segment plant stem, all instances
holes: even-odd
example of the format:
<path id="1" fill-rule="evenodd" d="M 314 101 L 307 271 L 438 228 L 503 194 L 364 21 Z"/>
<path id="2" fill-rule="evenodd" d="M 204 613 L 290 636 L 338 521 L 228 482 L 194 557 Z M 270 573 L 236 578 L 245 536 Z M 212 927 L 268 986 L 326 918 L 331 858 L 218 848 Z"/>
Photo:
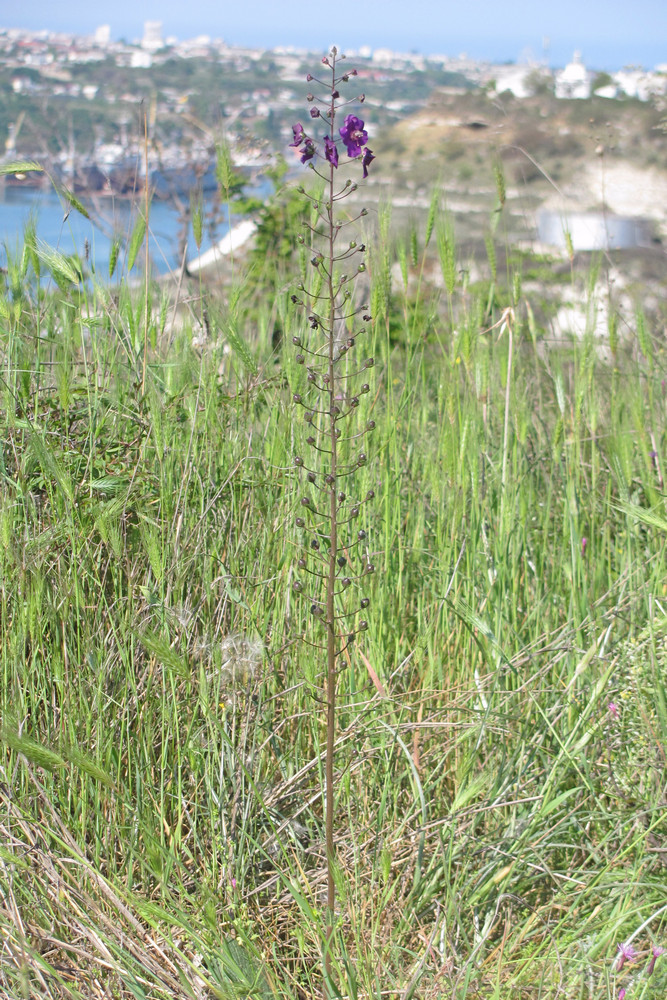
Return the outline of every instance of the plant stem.
<path id="1" fill-rule="evenodd" d="M 327 592 L 327 741 L 325 771 L 326 792 L 325 813 L 327 880 L 327 906 L 326 923 L 327 927 L 325 961 L 326 982 L 324 993 L 326 998 L 331 977 L 331 948 L 335 907 L 335 883 L 334 876 L 335 854 L 334 831 L 334 749 L 336 729 L 336 643 L 335 620 L 335 591 L 338 549 L 337 532 L 337 465 L 335 341 L 334 243 L 335 239 L 334 214 L 334 165 L 329 163 L 329 192 L 327 210 L 328 232 L 328 285 L 329 307 L 328 328 L 329 424 L 331 452 L 330 519 L 329 531 L 330 539 Z M 332 61 L 332 94 L 329 119 L 331 140 L 334 136 L 335 106 L 335 56 Z"/>

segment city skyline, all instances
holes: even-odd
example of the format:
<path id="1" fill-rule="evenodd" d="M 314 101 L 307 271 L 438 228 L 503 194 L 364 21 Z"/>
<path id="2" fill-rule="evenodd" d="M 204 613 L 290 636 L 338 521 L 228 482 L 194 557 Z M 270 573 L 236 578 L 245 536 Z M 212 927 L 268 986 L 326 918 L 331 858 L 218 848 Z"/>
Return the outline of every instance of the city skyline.
<path id="1" fill-rule="evenodd" d="M 563 0 L 557 5 L 518 0 L 503 8 L 489 0 L 471 0 L 464 10 L 454 5 L 440 8 L 434 17 L 431 0 L 413 0 L 408 8 L 398 0 L 368 0 L 363 6 L 350 0 L 337 0 L 331 17 L 320 16 L 306 0 L 284 0 L 280 8 L 266 0 L 259 0 L 227 11 L 193 0 L 186 6 L 175 0 L 145 0 L 140 6 L 127 0 L 103 1 L 93 6 L 78 0 L 55 6 L 42 0 L 26 0 L 21 6 L 0 15 L 0 27 L 91 34 L 102 24 L 109 23 L 112 39 L 141 39 L 145 20 L 161 21 L 165 37 L 191 38 L 203 34 L 223 38 L 230 44 L 269 48 L 288 45 L 324 51 L 333 43 L 350 50 L 363 46 L 455 56 L 465 51 L 469 57 L 499 62 L 524 60 L 530 57 L 560 66 L 569 61 L 575 50 L 581 51 L 588 66 L 606 70 L 632 64 L 650 67 L 667 62 L 667 6 L 663 0 L 639 0 L 630 6 L 620 0 L 590 0 L 585 7 L 576 0 Z"/>

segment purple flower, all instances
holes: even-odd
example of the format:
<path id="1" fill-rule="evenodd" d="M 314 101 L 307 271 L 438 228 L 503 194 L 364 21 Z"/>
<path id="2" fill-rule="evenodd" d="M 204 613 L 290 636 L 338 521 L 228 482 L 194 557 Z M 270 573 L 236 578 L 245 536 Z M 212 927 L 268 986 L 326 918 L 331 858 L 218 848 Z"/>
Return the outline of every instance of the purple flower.
<path id="1" fill-rule="evenodd" d="M 368 175 L 368 167 L 375 157 L 371 150 L 367 146 L 364 150 L 362 158 L 363 174 L 363 178 L 366 178 Z"/>
<path id="2" fill-rule="evenodd" d="M 612 701 L 608 705 L 608 710 L 613 719 L 618 720 L 620 719 L 620 713 L 618 705 Z"/>
<path id="3" fill-rule="evenodd" d="M 583 558 L 585 555 L 588 542 L 587 537 L 583 536 L 581 542 L 581 554 Z"/>
<path id="4" fill-rule="evenodd" d="M 665 948 L 661 946 L 653 946 L 652 952 L 652 956 L 646 969 L 646 976 L 649 977 L 651 976 L 654 970 L 657 957 L 665 953 Z"/>
<path id="5" fill-rule="evenodd" d="M 637 955 L 635 948 L 630 944 L 622 943 L 618 945 L 618 957 L 616 969 L 619 973 L 621 971 L 626 961 L 630 962 L 634 961 Z"/>
<path id="6" fill-rule="evenodd" d="M 315 153 L 315 146 L 313 142 L 309 137 L 305 137 L 305 144 L 301 153 L 300 159 L 302 164 L 311 159 L 312 159 Z"/>
<path id="7" fill-rule="evenodd" d="M 622 987 L 618 994 L 618 1000 L 624 1000 L 624 999 L 626 995 L 626 989 Z"/>
<path id="8" fill-rule="evenodd" d="M 310 116 L 315 119 L 316 118 L 320 117 L 320 112 L 318 108 L 313 106 L 310 110 Z"/>
<path id="9" fill-rule="evenodd" d="M 364 128 L 364 121 L 351 114 L 346 116 L 344 124 L 340 129 L 340 135 L 346 147 L 349 158 L 355 158 L 361 155 L 362 147 L 367 143 L 368 135 Z"/>
<path id="10" fill-rule="evenodd" d="M 330 137 L 326 136 L 324 139 L 325 153 L 325 159 L 335 167 L 338 167 L 338 151 L 335 142 Z"/>
<path id="11" fill-rule="evenodd" d="M 297 148 L 307 137 L 302 125 L 300 122 L 299 122 L 292 126 L 294 137 L 294 141 L 288 145 L 292 147 Z"/>

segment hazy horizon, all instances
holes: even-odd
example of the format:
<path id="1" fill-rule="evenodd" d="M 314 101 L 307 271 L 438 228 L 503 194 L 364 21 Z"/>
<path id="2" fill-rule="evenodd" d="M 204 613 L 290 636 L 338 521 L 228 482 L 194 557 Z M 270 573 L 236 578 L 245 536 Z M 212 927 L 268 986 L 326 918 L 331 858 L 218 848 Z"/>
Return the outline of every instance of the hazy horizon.
<path id="1" fill-rule="evenodd" d="M 368 0 L 364 5 L 348 0 L 337 0 L 329 17 L 318 15 L 306 0 L 284 0 L 279 10 L 270 0 L 259 0 L 230 10 L 212 9 L 200 0 L 192 0 L 185 6 L 176 0 L 147 0 L 139 6 L 130 0 L 102 1 L 94 6 L 80 0 L 54 5 L 43 0 L 29 0 L 2 15 L 2 27 L 58 31 L 82 35 L 92 34 L 101 24 L 109 24 L 112 38 L 132 41 L 142 36 L 144 20 L 160 20 L 164 37 L 175 36 L 182 40 L 206 34 L 233 44 L 267 48 L 289 45 L 325 52 L 334 41 L 343 51 L 363 46 L 455 56 L 464 52 L 472 58 L 503 62 L 524 61 L 529 55 L 557 66 L 570 61 L 575 50 L 580 50 L 587 65 L 596 69 L 618 69 L 625 65 L 642 65 L 648 68 L 667 62 L 667 4 L 662 0 L 638 0 L 631 6 L 619 0 L 590 0 L 585 7 L 576 0 L 563 0 L 557 5 L 518 0 L 501 9 L 490 0 L 471 0 L 465 10 L 443 5 L 434 16 L 431 0 L 413 0 L 407 9 L 402 0 Z"/>

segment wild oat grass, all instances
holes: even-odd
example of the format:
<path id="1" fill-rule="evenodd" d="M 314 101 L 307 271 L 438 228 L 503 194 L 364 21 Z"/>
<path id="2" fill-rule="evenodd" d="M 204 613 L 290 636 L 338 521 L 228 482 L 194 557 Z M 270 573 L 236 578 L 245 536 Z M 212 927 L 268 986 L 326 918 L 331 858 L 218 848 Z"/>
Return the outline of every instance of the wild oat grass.
<path id="1" fill-rule="evenodd" d="M 333 960 L 342 997 L 595 998 L 661 996 L 666 987 L 667 963 L 645 979 L 645 962 L 665 937 L 666 566 L 664 345 L 645 319 L 602 348 L 590 332 L 577 341 L 553 343 L 512 265 L 497 278 L 493 255 L 474 284 L 437 196 L 425 228 L 396 238 L 385 207 L 369 237 L 374 353 L 378 378 L 370 403 L 377 444 L 363 475 L 376 496 L 372 626 L 351 650 L 338 682 L 336 885 L 342 947 Z M 279 324 L 285 346 L 300 332 L 284 274 L 244 294 L 241 261 L 235 261 L 237 294 L 211 311 L 208 341 L 193 348 L 190 328 L 169 332 L 174 303 L 164 288 L 151 287 L 146 329 L 144 290 L 67 282 L 47 289 L 34 278 L 40 262 L 29 250 L 10 261 L 1 300 L 3 424 L 0 573 L 2 761 L 0 815 L 0 994 L 10 998 L 313 997 L 321 992 L 325 874 L 322 663 L 302 641 L 291 588 L 297 538 L 292 526 L 300 495 L 294 476 L 293 354 L 271 335 Z M 617 945 L 631 942 L 638 957 L 618 972 Z M 144 343 L 148 348 L 145 393 L 141 393 Z"/>

